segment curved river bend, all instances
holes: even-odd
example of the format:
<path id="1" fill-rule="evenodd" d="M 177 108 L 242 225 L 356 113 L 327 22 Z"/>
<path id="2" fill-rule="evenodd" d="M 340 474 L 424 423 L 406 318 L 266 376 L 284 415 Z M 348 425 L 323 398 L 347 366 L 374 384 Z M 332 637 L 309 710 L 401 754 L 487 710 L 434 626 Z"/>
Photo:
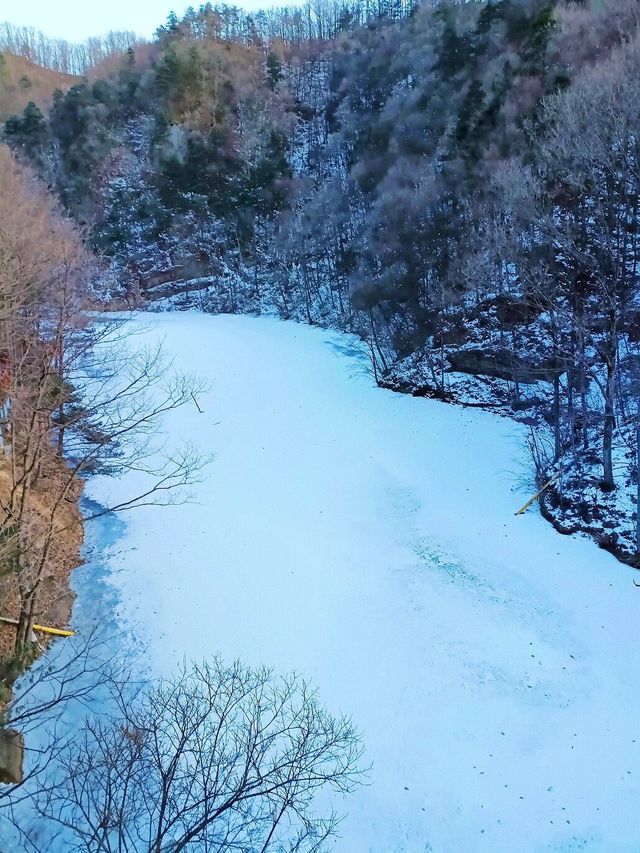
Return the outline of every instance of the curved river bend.
<path id="1" fill-rule="evenodd" d="M 214 653 L 285 672 L 294 669 L 313 681 L 327 705 L 350 714 L 362 732 L 372 769 L 371 784 L 335 808 L 348 813 L 335 849 L 341 853 L 450 853 L 534 851 L 638 851 L 640 847 L 640 656 L 637 652 L 640 596 L 632 583 L 633 572 L 585 540 L 558 536 L 534 511 L 514 517 L 527 492 L 516 487 L 525 465 L 520 428 L 492 415 L 376 389 L 362 347 L 350 337 L 271 319 L 175 313 L 134 318 L 148 339 L 162 338 L 177 367 L 210 380 L 210 390 L 194 405 L 170 414 L 164 423 L 168 444 L 188 439 L 216 457 L 196 491 L 194 504 L 132 512 L 102 555 L 120 629 L 149 646 L 149 665 L 160 673 L 184 656 L 198 658 Z M 89 497 L 104 504 L 135 489 L 134 474 L 119 478 L 96 478 L 88 484 Z M 91 594 L 91 566 L 81 571 L 79 613 Z"/>

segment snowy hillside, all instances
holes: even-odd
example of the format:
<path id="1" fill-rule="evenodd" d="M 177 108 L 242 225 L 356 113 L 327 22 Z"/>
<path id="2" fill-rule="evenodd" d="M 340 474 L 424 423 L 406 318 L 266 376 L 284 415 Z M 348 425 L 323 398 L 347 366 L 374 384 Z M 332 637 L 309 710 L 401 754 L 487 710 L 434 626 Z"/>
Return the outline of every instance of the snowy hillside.
<path id="1" fill-rule="evenodd" d="M 633 571 L 584 539 L 559 536 L 535 511 L 517 517 L 513 514 L 531 492 L 521 481 L 525 466 L 522 427 L 489 414 L 398 394 L 375 387 L 366 354 L 355 338 L 272 319 L 190 313 L 135 317 L 149 339 L 162 338 L 177 367 L 208 378 L 211 389 L 191 407 L 172 412 L 165 422 L 167 445 L 187 440 L 216 455 L 190 505 L 136 511 L 126 518 L 126 529 L 107 555 L 118 600 L 117 619 L 138 640 L 150 643 L 149 662 L 156 671 L 169 671 L 183 656 L 201 658 L 215 654 L 310 677 L 331 709 L 350 714 L 362 733 L 371 770 L 369 785 L 335 808 L 347 813 L 335 851 L 342 853 L 454 853 L 532 851 L 637 851 L 640 847 L 640 736 L 636 727 L 640 695 L 640 663 L 634 651 L 640 602 Z M 88 483 L 89 497 L 104 503 L 130 491 L 134 473 L 120 478 L 97 477 Z"/>

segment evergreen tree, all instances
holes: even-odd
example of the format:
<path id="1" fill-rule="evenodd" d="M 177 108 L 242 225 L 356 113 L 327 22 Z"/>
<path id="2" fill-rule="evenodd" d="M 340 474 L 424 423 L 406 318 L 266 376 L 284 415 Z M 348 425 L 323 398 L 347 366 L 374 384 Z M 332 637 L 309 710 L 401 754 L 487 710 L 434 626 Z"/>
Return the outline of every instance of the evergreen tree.
<path id="1" fill-rule="evenodd" d="M 36 104 L 30 101 L 24 111 L 22 117 L 16 116 L 10 117 L 4 125 L 4 134 L 10 144 L 23 149 L 30 158 L 37 159 L 39 153 L 43 151 L 48 141 L 49 136 L 47 123 L 41 110 Z"/>
<path id="2" fill-rule="evenodd" d="M 280 61 L 277 55 L 271 51 L 267 54 L 266 65 L 266 70 L 267 82 L 272 91 L 275 90 L 279 82 L 283 79 L 282 66 Z"/>

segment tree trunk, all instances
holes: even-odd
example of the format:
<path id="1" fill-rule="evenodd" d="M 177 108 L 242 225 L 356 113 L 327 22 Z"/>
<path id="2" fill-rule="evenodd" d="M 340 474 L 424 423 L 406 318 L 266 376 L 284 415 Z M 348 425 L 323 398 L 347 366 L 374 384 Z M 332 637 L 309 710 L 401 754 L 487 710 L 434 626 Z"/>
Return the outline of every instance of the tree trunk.
<path id="1" fill-rule="evenodd" d="M 636 554 L 640 555 L 640 420 L 638 420 L 636 426 L 636 473 L 637 485 L 636 508 Z"/>
<path id="2" fill-rule="evenodd" d="M 603 438 L 603 485 L 607 488 L 613 489 L 615 485 L 613 475 L 612 443 L 613 439 L 613 431 L 615 422 L 613 406 L 613 392 L 612 387 L 613 381 L 610 369 L 608 367 L 607 386 L 606 391 L 604 421 Z"/>
<path id="3" fill-rule="evenodd" d="M 560 384 L 560 376 L 556 373 L 553 380 L 553 398 L 554 428 L 554 461 L 556 462 L 560 459 L 562 452 L 560 423 L 561 419 Z"/>
<path id="4" fill-rule="evenodd" d="M 605 390 L 604 424 L 603 433 L 603 481 L 602 485 L 606 488 L 611 489 L 615 487 L 613 471 L 613 458 L 612 454 L 613 434 L 615 426 L 616 355 L 617 350 L 616 339 L 616 317 L 615 312 L 612 308 L 609 315 L 609 327 L 606 358 L 607 379 Z"/>
<path id="5" fill-rule="evenodd" d="M 64 426 L 65 409 L 63 403 L 61 403 L 58 409 L 59 427 L 57 437 L 57 450 L 59 455 L 62 456 L 64 452 L 64 435 L 65 431 Z"/>
<path id="6" fill-rule="evenodd" d="M 19 616 L 14 649 L 16 654 L 19 655 L 25 651 L 32 635 L 35 615 L 36 592 L 35 590 L 23 597 Z"/>

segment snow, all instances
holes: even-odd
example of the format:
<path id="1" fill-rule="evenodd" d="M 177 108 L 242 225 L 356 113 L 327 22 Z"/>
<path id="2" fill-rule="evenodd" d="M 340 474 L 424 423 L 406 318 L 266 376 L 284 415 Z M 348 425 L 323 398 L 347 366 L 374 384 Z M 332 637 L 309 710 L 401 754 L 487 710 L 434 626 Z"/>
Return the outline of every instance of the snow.
<path id="1" fill-rule="evenodd" d="M 368 785 L 334 807 L 346 816 L 334 849 L 340 853 L 422 853 L 426 851 L 635 851 L 640 850 L 640 657 L 637 653 L 640 595 L 631 580 L 638 575 L 584 539 L 560 536 L 533 511 L 518 517 L 513 514 L 530 494 L 518 486 L 524 473 L 523 427 L 491 414 L 398 394 L 375 387 L 362 346 L 352 337 L 271 319 L 186 313 L 135 316 L 150 341 L 160 337 L 178 367 L 206 378 L 212 388 L 193 405 L 171 414 L 164 425 L 168 444 L 189 440 L 216 456 L 189 504 L 129 513 L 119 541 L 103 555 L 117 599 L 116 619 L 141 643 L 148 643 L 147 663 L 159 673 L 181 660 L 217 654 L 253 665 L 266 664 L 281 672 L 296 670 L 312 681 L 330 708 L 351 715 L 362 734 L 371 771 Z M 132 494 L 137 474 L 90 480 L 87 495 L 103 504 Z"/>

